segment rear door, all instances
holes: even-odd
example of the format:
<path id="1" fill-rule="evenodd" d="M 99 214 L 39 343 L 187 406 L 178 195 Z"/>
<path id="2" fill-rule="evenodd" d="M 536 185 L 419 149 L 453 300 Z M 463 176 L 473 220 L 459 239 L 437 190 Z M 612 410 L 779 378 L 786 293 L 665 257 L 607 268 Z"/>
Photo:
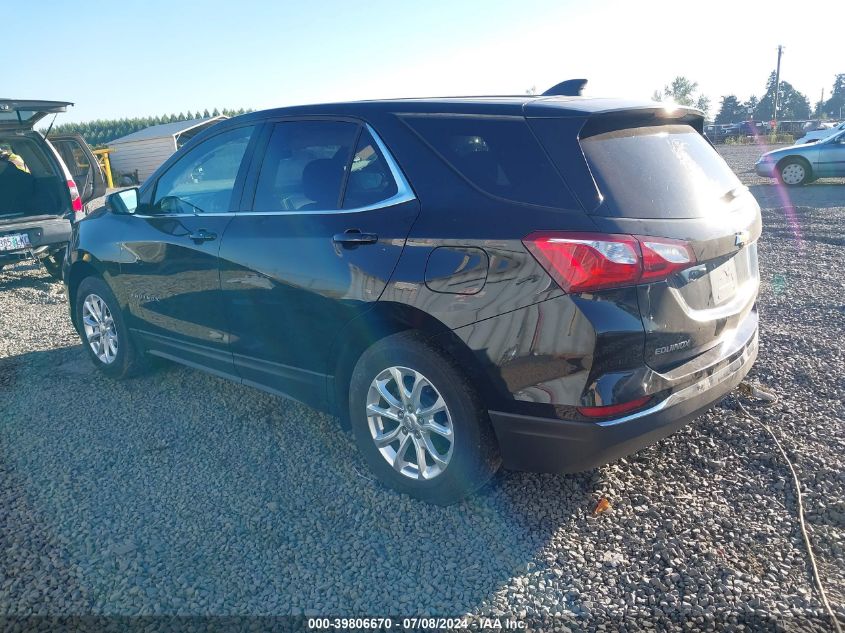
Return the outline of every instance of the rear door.
<path id="1" fill-rule="evenodd" d="M 150 185 L 152 193 L 145 186 L 142 199 L 150 201 L 141 205 L 133 216 L 126 216 L 124 231 L 111 237 L 123 254 L 120 272 L 115 281 L 129 306 L 130 326 L 153 352 L 230 376 L 234 374 L 220 289 L 218 254 L 223 234 L 232 217 L 236 202 L 239 198 L 255 128 L 247 124 L 224 130 L 206 139 L 175 159 Z"/>
<path id="2" fill-rule="evenodd" d="M 255 162 L 241 209 L 226 230 L 220 251 L 223 298 L 231 333 L 230 345 L 237 370 L 246 383 L 258 384 L 315 405 L 325 399 L 327 375 L 333 370 L 327 357 L 341 327 L 378 299 L 398 260 L 419 206 L 406 180 L 373 130 L 355 120 L 318 119 L 276 121 L 267 126 L 261 160 Z"/>
<path id="3" fill-rule="evenodd" d="M 707 141 L 689 124 L 620 117 L 614 119 L 587 120 L 579 133 L 582 163 L 562 164 L 559 156 L 556 160 L 567 178 L 582 187 L 587 181 L 594 190 L 596 203 L 588 206 L 590 216 L 601 232 L 670 238 L 686 241 L 696 255 L 696 264 L 660 282 L 640 285 L 637 292 L 645 335 L 644 360 L 656 370 L 667 370 L 708 350 L 756 325 L 756 318 L 746 319 L 754 308 L 759 284 L 756 243 L 762 229 L 758 203 Z M 534 122 L 546 144 L 555 144 L 555 121 Z"/>
<path id="4" fill-rule="evenodd" d="M 83 203 L 87 203 L 91 200 L 105 195 L 106 189 L 105 179 L 98 161 L 84 139 L 78 134 L 51 136 L 49 141 L 55 148 L 68 168 L 78 189 Z"/>

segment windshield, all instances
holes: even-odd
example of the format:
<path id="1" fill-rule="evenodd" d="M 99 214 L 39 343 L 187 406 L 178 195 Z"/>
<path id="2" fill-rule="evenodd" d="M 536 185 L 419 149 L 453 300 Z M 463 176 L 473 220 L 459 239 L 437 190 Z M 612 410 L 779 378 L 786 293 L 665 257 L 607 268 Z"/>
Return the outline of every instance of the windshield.
<path id="1" fill-rule="evenodd" d="M 693 218 L 711 215 L 721 208 L 719 201 L 727 193 L 743 185 L 719 155 L 701 135 L 688 125 L 671 125 L 636 127 L 611 131 L 582 139 L 581 145 L 605 201 L 596 213 L 622 217 L 653 218 Z"/>

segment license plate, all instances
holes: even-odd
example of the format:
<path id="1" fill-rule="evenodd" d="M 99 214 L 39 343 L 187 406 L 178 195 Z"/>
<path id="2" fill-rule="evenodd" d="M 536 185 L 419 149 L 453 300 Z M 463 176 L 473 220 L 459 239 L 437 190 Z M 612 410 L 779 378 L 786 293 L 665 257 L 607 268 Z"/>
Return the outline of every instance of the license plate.
<path id="1" fill-rule="evenodd" d="M 12 234 L 10 235 L 0 236 L 0 251 L 8 251 L 29 248 L 31 244 L 28 234 Z"/>
<path id="2" fill-rule="evenodd" d="M 734 259 L 730 259 L 712 271 L 710 275 L 712 291 L 715 304 L 718 305 L 731 298 L 735 295 L 737 287 L 737 277 L 736 264 Z"/>

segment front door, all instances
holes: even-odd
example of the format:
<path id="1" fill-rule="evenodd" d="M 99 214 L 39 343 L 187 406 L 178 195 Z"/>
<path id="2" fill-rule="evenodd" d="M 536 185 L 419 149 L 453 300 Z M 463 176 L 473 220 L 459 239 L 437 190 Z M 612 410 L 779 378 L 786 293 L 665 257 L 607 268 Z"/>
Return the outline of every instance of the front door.
<path id="1" fill-rule="evenodd" d="M 845 133 L 840 133 L 828 142 L 821 142 L 817 145 L 818 153 L 817 162 L 815 166 L 815 174 L 819 177 L 832 177 L 845 176 Z"/>
<path id="2" fill-rule="evenodd" d="M 130 326 L 151 352 L 227 375 L 234 375 L 220 288 L 218 256 L 222 236 L 233 216 L 230 212 L 234 199 L 239 198 L 240 180 L 254 126 L 241 126 L 223 131 L 197 145 L 170 165 L 152 185 L 154 189 L 149 204 L 141 206 L 129 220 L 131 227 L 119 244 L 124 251 L 118 282 L 129 306 Z"/>
<path id="3" fill-rule="evenodd" d="M 257 183 L 245 196 L 246 202 L 226 230 L 220 250 L 222 294 L 231 331 L 230 343 L 236 368 L 246 383 L 257 384 L 318 406 L 325 397 L 327 374 L 333 373 L 330 351 L 342 326 L 373 304 L 380 296 L 398 260 L 419 207 L 405 179 L 384 146 L 367 126 L 355 121 L 311 120 L 274 122 L 265 132 L 266 150 L 249 177 Z"/>

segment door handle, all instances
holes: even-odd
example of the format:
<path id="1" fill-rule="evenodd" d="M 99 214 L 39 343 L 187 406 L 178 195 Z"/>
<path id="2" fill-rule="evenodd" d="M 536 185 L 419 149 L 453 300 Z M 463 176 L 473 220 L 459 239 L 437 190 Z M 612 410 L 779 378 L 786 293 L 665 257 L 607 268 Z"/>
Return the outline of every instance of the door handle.
<path id="1" fill-rule="evenodd" d="M 350 229 L 343 233 L 335 234 L 333 238 L 334 242 L 339 244 L 350 245 L 369 244 L 378 242 L 378 235 L 373 233 L 363 233 L 357 229 Z"/>
<path id="2" fill-rule="evenodd" d="M 216 239 L 217 235 L 204 229 L 201 229 L 189 235 L 190 239 L 197 243 L 212 241 Z"/>

